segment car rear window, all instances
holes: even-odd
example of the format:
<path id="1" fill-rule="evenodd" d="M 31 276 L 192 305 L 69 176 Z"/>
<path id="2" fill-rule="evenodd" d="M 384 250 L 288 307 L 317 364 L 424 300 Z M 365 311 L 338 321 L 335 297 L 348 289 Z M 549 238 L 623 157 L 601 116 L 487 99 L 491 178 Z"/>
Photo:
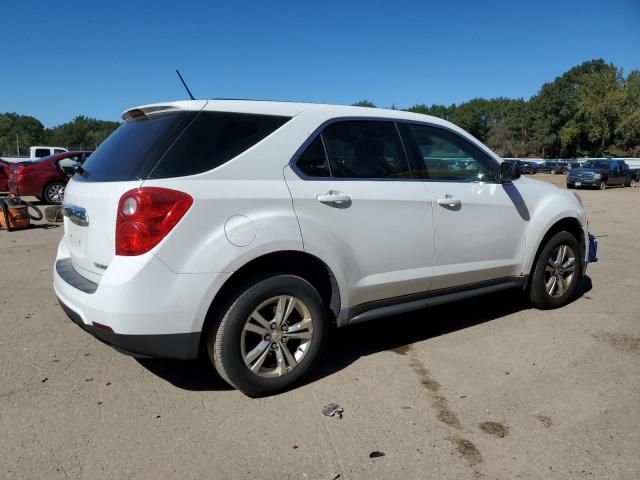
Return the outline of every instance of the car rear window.
<path id="1" fill-rule="evenodd" d="M 83 165 L 84 174 L 74 177 L 82 181 L 100 182 L 172 177 L 191 175 L 211 170 L 230 160 L 259 142 L 288 121 L 291 117 L 203 111 L 199 112 L 181 112 L 146 116 L 126 121 L 93 152 Z"/>

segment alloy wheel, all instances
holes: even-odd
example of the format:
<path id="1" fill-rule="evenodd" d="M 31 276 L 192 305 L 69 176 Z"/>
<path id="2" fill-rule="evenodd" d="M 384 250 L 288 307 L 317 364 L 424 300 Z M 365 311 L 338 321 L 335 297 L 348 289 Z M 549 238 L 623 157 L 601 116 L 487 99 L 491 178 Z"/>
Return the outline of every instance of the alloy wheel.
<path id="1" fill-rule="evenodd" d="M 264 377 L 278 377 L 286 374 L 296 368 L 308 353 L 314 335 L 313 320 L 308 308 L 302 301 L 295 297 L 287 295 L 282 295 L 268 299 L 261 303 L 251 314 L 247 319 L 243 327 L 240 341 L 241 352 L 244 363 L 254 374 Z"/>
<path id="2" fill-rule="evenodd" d="M 576 268 L 576 254 L 570 245 L 562 244 L 555 248 L 549 257 L 545 268 L 544 279 L 545 289 L 548 295 L 555 298 L 563 296 L 568 290 L 574 280 Z"/>
<path id="3" fill-rule="evenodd" d="M 62 203 L 65 189 L 64 185 L 56 184 L 52 184 L 47 189 L 47 198 L 51 201 L 57 204 Z"/>

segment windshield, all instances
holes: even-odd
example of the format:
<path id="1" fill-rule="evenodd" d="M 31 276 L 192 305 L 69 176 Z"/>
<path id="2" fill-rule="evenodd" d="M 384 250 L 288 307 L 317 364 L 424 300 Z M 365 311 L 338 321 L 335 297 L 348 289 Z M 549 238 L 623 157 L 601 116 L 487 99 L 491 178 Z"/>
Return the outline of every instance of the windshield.
<path id="1" fill-rule="evenodd" d="M 583 164 L 583 167 L 586 168 L 607 169 L 609 165 L 609 163 L 610 162 L 602 160 L 604 161 L 588 161 Z"/>

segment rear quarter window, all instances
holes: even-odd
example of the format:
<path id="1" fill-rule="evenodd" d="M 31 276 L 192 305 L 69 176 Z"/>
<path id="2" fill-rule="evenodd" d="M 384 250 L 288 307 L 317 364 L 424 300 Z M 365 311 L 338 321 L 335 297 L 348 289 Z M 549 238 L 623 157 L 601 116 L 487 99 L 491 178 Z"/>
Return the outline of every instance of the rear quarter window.
<path id="1" fill-rule="evenodd" d="M 126 121 L 93 152 L 83 165 L 84 175 L 74 177 L 81 181 L 99 182 L 187 176 L 207 171 L 219 166 L 255 145 L 288 121 L 291 117 L 220 112 L 181 112 L 146 116 Z"/>
<path id="2" fill-rule="evenodd" d="M 150 173 L 149 178 L 161 178 L 190 175 L 207 171 L 217 167 L 232 159 L 261 141 L 288 121 L 290 117 L 263 115 L 216 112 L 201 112 L 188 127 Z"/>

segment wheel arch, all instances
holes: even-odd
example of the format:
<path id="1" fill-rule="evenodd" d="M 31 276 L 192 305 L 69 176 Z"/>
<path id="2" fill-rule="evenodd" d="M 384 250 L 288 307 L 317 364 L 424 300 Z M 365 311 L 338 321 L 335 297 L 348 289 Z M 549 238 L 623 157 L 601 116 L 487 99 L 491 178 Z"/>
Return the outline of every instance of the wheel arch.
<path id="1" fill-rule="evenodd" d="M 535 266 L 541 251 L 552 236 L 561 231 L 566 231 L 575 237 L 581 249 L 580 258 L 584 259 L 585 252 L 583 251 L 585 243 L 585 237 L 584 228 L 579 219 L 574 216 L 564 216 L 552 222 L 547 228 L 543 230 L 543 234 L 537 240 L 535 244 L 535 255 L 529 257 L 531 260 L 525 265 L 524 272 L 531 276 L 532 271 Z"/>
<path id="2" fill-rule="evenodd" d="M 233 273 L 224 283 L 214 296 L 207 311 L 202 329 L 203 332 L 212 327 L 232 301 L 236 292 L 242 289 L 248 282 L 273 273 L 298 275 L 311 283 L 318 291 L 329 313 L 332 322 L 335 322 L 341 307 L 340 289 L 335 276 L 327 264 L 317 257 L 307 252 L 294 250 L 282 250 L 268 253 L 255 258 L 248 262 Z M 207 337 L 203 333 L 202 338 Z"/>

